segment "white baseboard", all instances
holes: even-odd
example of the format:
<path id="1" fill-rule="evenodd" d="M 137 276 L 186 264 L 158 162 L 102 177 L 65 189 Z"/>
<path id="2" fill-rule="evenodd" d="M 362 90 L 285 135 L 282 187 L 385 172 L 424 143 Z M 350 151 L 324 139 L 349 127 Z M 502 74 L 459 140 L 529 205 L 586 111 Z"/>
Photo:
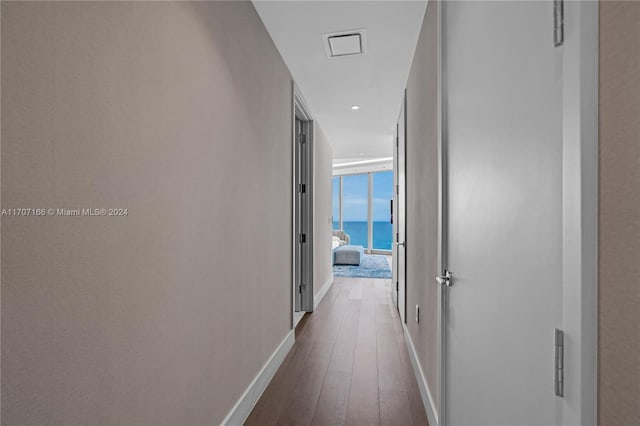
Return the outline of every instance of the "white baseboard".
<path id="1" fill-rule="evenodd" d="M 322 287 L 314 297 L 314 310 L 315 310 L 327 293 L 333 284 L 334 280 L 333 274 L 331 274 L 329 278 L 324 284 Z"/>
<path id="2" fill-rule="evenodd" d="M 395 279 L 392 283 L 390 290 L 390 294 L 392 299 L 393 306 L 397 306 L 398 305 L 397 300 L 397 294 L 395 286 L 396 286 L 396 282 Z"/>
<path id="3" fill-rule="evenodd" d="M 285 358 L 295 342 L 295 330 L 290 330 L 283 340 L 272 354 L 232 409 L 222 422 L 221 425 L 235 426 L 239 426 L 244 423 Z"/>
<path id="4" fill-rule="evenodd" d="M 295 329 L 306 313 L 305 311 L 301 311 L 295 312 L 294 310 L 293 317 L 293 328 Z"/>
<path id="5" fill-rule="evenodd" d="M 405 323 L 403 324 L 404 336 L 412 365 L 418 384 L 422 400 L 425 407 L 429 423 L 431 426 L 435 426 L 439 425 L 439 418 L 434 401 L 428 387 L 424 373 L 419 362 L 417 354 L 408 330 Z"/>

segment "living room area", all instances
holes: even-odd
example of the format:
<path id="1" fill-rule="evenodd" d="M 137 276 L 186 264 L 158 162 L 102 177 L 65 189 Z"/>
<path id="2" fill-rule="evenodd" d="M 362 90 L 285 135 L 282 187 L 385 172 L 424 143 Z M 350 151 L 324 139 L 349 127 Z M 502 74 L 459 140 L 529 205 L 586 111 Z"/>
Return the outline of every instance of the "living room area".
<path id="1" fill-rule="evenodd" d="M 332 188 L 332 257 L 333 273 L 335 277 L 386 279 L 392 279 L 393 215 L 393 196 L 394 180 L 393 165 L 390 158 L 383 161 L 369 161 L 334 163 L 334 172 Z"/>

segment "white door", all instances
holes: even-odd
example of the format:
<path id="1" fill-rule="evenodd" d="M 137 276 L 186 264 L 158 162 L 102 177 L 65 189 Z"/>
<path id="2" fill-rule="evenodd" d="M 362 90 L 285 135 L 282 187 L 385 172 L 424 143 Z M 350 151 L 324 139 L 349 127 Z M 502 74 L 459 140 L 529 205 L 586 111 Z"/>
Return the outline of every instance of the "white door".
<path id="1" fill-rule="evenodd" d="M 553 43 L 552 1 L 476 2 L 443 2 L 444 136 L 448 201 L 443 215 L 447 223 L 445 266 L 453 275 L 453 285 L 447 289 L 448 297 L 444 330 L 446 334 L 445 377 L 445 423 L 451 425 L 552 425 L 561 423 L 562 399 L 554 395 L 554 329 L 562 326 L 562 80 L 562 47 L 556 48 Z"/>
<path id="2" fill-rule="evenodd" d="M 396 189 L 397 187 L 397 129 L 397 123 L 393 138 L 393 167 L 394 171 L 393 178 L 393 192 L 392 215 L 392 262 L 392 289 L 391 294 L 392 298 L 392 302 L 397 308 L 398 304 L 398 291 L 397 287 L 398 277 L 397 273 L 398 267 L 397 250 L 395 242 L 396 242 L 396 237 L 398 230 L 398 201 Z"/>
<path id="3" fill-rule="evenodd" d="M 406 123 L 405 119 L 406 115 L 406 93 L 404 94 L 399 118 L 396 129 L 395 163 L 394 167 L 395 171 L 394 175 L 396 196 L 396 202 L 394 208 L 394 220 L 396 224 L 396 232 L 394 240 L 395 257 L 394 270 L 397 306 L 402 323 L 406 323 L 406 214 L 406 159 L 405 155 L 406 145 Z"/>

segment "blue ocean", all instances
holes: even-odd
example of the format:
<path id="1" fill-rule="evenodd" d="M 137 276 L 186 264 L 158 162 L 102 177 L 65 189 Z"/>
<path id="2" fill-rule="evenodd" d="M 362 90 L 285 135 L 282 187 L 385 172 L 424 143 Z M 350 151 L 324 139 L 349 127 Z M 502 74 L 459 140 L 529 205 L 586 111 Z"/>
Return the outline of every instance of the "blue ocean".
<path id="1" fill-rule="evenodd" d="M 393 234 L 393 225 L 387 221 L 381 222 L 377 222 L 373 221 L 373 249 L 384 250 L 392 250 Z M 367 248 L 368 244 L 367 231 L 367 221 L 344 221 L 343 224 L 344 230 L 350 237 L 350 243 L 354 245 L 360 245 Z M 334 229 L 338 229 L 339 226 L 337 222 L 334 222 Z"/>

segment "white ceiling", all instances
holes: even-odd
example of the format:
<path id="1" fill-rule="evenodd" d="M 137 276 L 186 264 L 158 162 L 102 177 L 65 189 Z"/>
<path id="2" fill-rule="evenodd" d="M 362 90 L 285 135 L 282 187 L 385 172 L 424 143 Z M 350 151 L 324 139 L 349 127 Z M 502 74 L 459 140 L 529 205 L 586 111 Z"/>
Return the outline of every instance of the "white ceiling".
<path id="1" fill-rule="evenodd" d="M 283 1 L 253 0 L 254 5 L 294 78 L 315 118 L 334 147 L 334 163 L 362 160 L 392 156 L 394 129 L 426 6 L 426 1 Z M 366 29 L 367 44 L 366 54 L 328 58 L 325 52 L 322 35 L 326 33 Z M 361 107 L 356 112 L 350 108 L 353 104 Z"/>

